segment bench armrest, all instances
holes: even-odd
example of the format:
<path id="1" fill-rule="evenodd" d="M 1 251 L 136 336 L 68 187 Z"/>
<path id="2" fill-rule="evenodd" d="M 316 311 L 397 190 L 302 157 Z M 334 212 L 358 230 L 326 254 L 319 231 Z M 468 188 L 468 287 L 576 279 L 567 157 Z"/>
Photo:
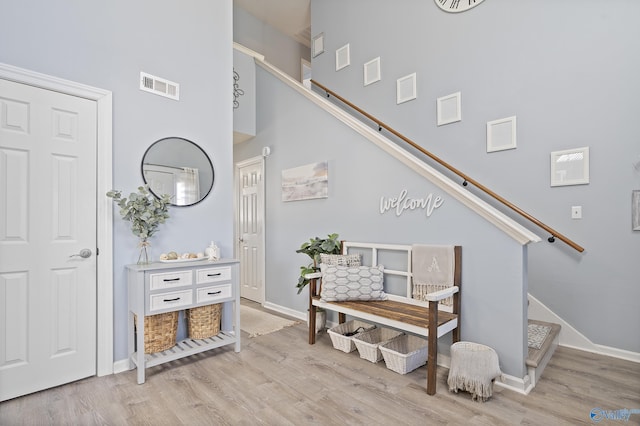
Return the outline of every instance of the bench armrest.
<path id="1" fill-rule="evenodd" d="M 304 278 L 309 280 L 314 279 L 320 278 L 322 275 L 322 273 L 320 272 L 316 272 L 314 273 L 306 274 L 305 273 Z"/>
<path id="2" fill-rule="evenodd" d="M 439 301 L 447 298 L 451 296 L 459 291 L 459 287 L 457 286 L 452 286 L 452 287 L 442 290 L 437 291 L 435 292 L 429 293 L 424 296 L 426 300 L 431 301 Z"/>

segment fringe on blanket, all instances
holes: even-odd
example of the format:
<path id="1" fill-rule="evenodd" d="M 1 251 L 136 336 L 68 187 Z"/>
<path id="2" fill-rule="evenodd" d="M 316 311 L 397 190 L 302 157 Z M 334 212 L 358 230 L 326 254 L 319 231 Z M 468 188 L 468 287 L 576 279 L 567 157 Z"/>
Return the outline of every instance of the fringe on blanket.
<path id="1" fill-rule="evenodd" d="M 417 300 L 426 301 L 426 295 L 433 292 L 447 289 L 451 287 L 451 285 L 441 284 L 418 284 L 414 283 L 412 297 Z M 449 297 L 438 302 L 446 306 L 453 306 L 453 297 Z"/>
<path id="2" fill-rule="evenodd" d="M 473 400 L 483 402 L 492 396 L 493 382 L 497 377 L 502 377 L 502 373 L 499 367 L 499 362 L 497 353 L 490 347 L 476 343 L 468 342 L 456 342 L 451 347 L 451 365 L 447 382 L 449 386 L 449 390 L 457 393 L 460 390 L 470 392 Z"/>

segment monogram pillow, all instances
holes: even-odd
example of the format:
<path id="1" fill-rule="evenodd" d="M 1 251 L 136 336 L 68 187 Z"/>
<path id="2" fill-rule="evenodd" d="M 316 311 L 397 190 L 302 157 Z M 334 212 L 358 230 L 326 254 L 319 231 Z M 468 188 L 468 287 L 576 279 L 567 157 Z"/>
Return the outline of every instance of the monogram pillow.
<path id="1" fill-rule="evenodd" d="M 358 300 L 362 301 L 381 300 L 386 300 L 387 296 L 383 289 L 383 277 L 384 267 L 380 265 L 375 267 L 365 266 L 351 266 L 331 265 L 321 264 L 322 277 L 321 300 L 328 302 L 334 302 Z"/>

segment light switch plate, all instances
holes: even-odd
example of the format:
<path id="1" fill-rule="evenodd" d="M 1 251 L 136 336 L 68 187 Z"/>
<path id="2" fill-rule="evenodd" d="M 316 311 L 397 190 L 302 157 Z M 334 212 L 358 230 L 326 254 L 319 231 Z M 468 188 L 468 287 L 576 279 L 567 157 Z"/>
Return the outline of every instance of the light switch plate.
<path id="1" fill-rule="evenodd" d="M 571 218 L 574 219 L 582 219 L 582 206 L 572 206 L 571 209 Z"/>

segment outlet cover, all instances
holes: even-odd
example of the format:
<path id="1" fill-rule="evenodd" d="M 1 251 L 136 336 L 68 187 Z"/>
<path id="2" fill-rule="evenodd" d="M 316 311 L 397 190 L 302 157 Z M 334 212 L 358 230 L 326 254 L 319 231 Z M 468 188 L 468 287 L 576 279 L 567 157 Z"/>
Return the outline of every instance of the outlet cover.
<path id="1" fill-rule="evenodd" d="M 571 218 L 574 219 L 582 219 L 582 206 L 572 206 L 571 209 Z"/>

